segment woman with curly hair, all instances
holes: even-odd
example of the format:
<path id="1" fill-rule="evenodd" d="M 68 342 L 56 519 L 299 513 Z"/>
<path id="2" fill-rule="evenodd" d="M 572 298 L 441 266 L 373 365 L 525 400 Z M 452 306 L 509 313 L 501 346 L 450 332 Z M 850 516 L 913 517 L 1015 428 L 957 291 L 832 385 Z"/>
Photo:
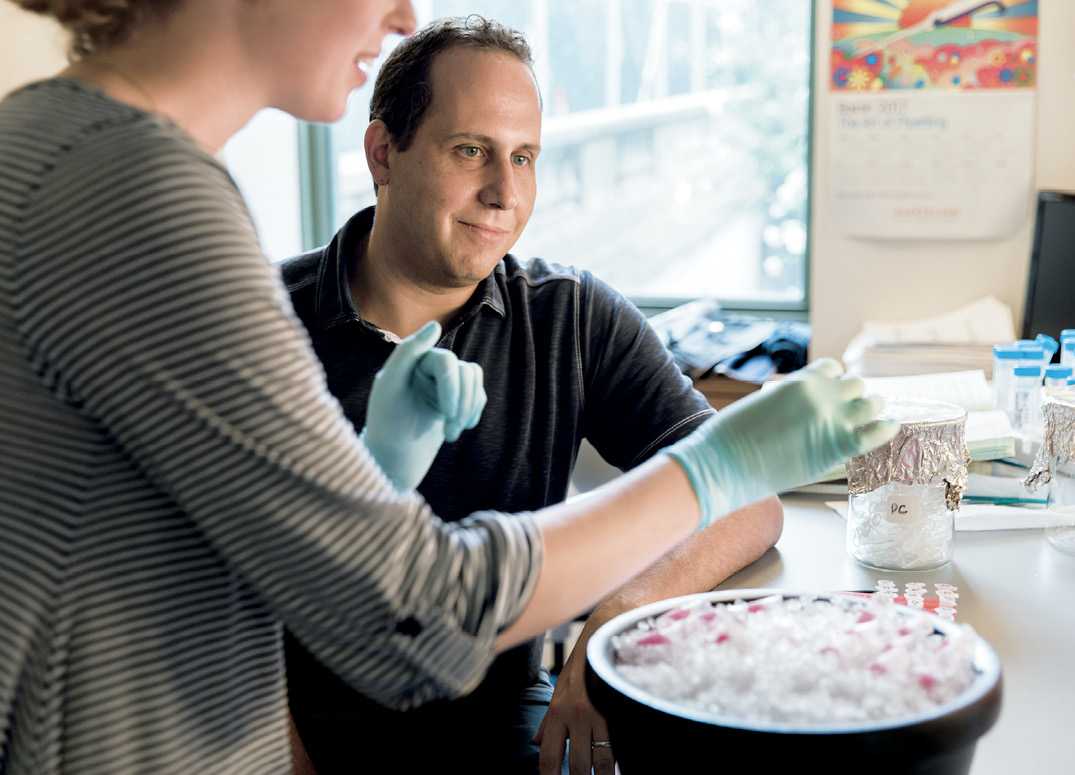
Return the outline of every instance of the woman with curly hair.
<path id="1" fill-rule="evenodd" d="M 477 683 L 494 654 L 586 609 L 698 527 L 778 488 L 807 481 L 844 457 L 881 442 L 891 427 L 860 428 L 878 409 L 830 362 L 716 419 L 651 462 L 595 494 L 520 518 L 484 512 L 451 526 L 440 522 L 414 490 L 439 448 L 472 425 L 482 406 L 481 375 L 438 347 L 435 327 L 404 340 L 379 374 L 366 428 L 359 435 L 340 412 L 277 274 L 263 256 L 244 201 L 214 153 L 261 108 L 275 107 L 307 121 L 336 121 L 389 33 L 408 34 L 416 26 L 409 0 L 18 0 L 19 7 L 53 17 L 71 33 L 71 63 L 59 76 L 21 87 L 0 102 L 0 773 L 15 775 L 122 773 L 286 773 L 291 769 L 280 626 L 362 693 L 397 709 L 465 693 Z"/>

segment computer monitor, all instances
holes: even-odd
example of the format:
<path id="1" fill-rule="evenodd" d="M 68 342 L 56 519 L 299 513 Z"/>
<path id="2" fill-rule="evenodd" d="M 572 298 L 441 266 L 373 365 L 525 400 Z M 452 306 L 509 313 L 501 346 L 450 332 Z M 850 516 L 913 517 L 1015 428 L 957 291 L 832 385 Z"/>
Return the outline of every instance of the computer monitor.
<path id="1" fill-rule="evenodd" d="M 1075 192 L 1039 191 L 1038 196 L 1022 332 L 1022 338 L 1032 339 L 1038 334 L 1047 334 L 1059 342 L 1061 330 L 1075 328 Z"/>

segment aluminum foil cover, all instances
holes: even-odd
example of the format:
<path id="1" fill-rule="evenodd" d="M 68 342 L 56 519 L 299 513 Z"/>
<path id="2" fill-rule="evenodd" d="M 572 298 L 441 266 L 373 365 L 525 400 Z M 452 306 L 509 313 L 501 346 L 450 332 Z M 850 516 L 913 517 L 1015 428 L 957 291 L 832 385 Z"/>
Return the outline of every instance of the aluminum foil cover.
<path id="1" fill-rule="evenodd" d="M 849 459 L 845 465 L 850 494 L 867 493 L 894 482 L 927 485 L 942 480 L 946 483 L 946 503 L 949 510 L 956 510 L 967 487 L 967 467 L 970 457 L 965 438 L 967 412 L 962 407 L 938 401 L 894 397 L 888 398 L 878 418 L 900 421 L 901 429 L 892 441 L 866 454 Z"/>
<path id="2" fill-rule="evenodd" d="M 1024 482 L 1029 489 L 1036 490 L 1039 485 L 1048 483 L 1052 477 L 1051 464 L 1059 458 L 1075 458 L 1075 389 L 1069 388 L 1052 393 L 1046 393 L 1042 405 L 1044 427 L 1042 444 Z"/>

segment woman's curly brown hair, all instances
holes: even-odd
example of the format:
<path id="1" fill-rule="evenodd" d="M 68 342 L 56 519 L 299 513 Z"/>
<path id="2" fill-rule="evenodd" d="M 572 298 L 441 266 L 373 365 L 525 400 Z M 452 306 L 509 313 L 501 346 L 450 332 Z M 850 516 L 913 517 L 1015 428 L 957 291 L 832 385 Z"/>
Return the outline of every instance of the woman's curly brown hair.
<path id="1" fill-rule="evenodd" d="M 162 12 L 174 5 L 174 0 L 12 0 L 25 10 L 54 18 L 71 34 L 70 59 L 78 59 L 97 50 L 116 44 L 128 36 L 144 14 Z"/>

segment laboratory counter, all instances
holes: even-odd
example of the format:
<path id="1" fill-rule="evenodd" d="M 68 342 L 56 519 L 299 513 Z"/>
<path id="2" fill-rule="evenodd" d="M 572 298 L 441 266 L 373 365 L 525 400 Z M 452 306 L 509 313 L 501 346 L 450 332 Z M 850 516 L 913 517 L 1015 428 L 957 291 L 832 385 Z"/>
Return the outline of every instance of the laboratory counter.
<path id="1" fill-rule="evenodd" d="M 952 562 L 934 571 L 882 571 L 865 567 L 849 557 L 845 545 L 845 520 L 824 503 L 835 496 L 791 494 L 781 497 L 785 507 L 784 531 L 777 545 L 756 562 L 727 579 L 718 589 L 775 589 L 808 592 L 874 589 L 881 578 L 893 580 L 901 594 L 907 582 L 925 582 L 927 597 L 935 597 L 933 584 L 946 583 L 957 586 L 957 621 L 970 624 L 998 652 L 1003 672 L 1003 696 L 999 720 L 978 744 L 970 775 L 993 775 L 1075 773 L 1075 583 L 1075 556 L 1059 551 L 1047 541 L 1041 529 L 956 533 Z"/>

